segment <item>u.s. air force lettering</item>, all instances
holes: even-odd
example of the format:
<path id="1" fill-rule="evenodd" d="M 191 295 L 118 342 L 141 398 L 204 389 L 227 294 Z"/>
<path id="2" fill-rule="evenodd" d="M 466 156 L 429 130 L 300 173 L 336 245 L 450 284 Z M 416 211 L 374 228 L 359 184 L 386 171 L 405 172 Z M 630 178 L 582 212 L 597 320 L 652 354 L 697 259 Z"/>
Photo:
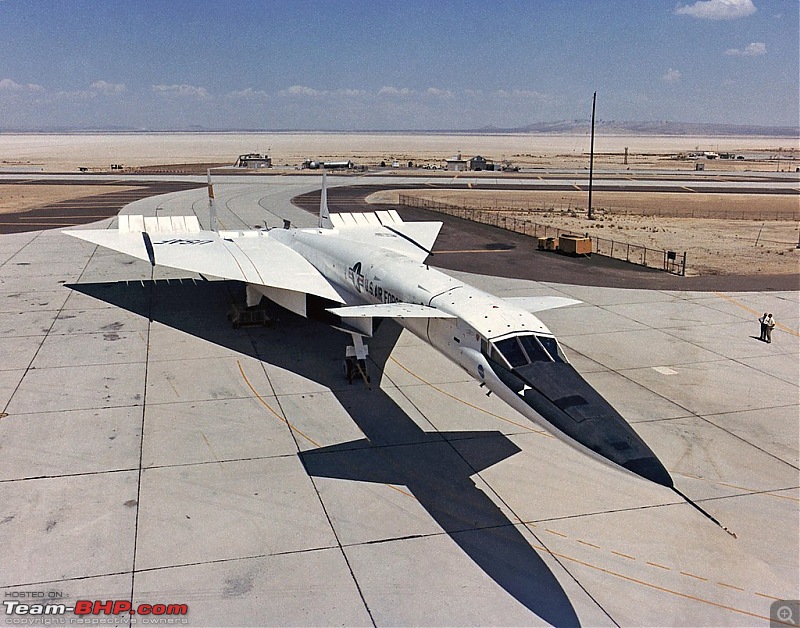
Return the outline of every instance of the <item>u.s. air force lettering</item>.
<path id="1" fill-rule="evenodd" d="M 353 285 L 357 292 L 369 294 L 382 303 L 396 303 L 402 301 L 390 291 L 384 289 L 376 279 L 366 277 L 362 272 L 362 262 L 356 262 L 353 266 L 348 268 L 347 278 Z"/>

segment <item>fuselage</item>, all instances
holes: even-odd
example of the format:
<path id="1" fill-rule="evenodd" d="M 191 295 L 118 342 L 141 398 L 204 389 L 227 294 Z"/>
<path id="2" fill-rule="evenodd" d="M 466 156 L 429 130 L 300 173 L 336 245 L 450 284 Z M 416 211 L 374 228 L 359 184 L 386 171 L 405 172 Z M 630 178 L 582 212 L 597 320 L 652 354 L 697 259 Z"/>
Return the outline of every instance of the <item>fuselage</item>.
<path id="1" fill-rule="evenodd" d="M 407 303 L 435 308 L 453 318 L 399 318 L 398 322 L 442 353 L 517 411 L 558 438 L 604 462 L 666 486 L 672 486 L 671 478 L 655 455 L 617 411 L 588 384 L 568 362 L 553 334 L 534 314 L 447 275 L 396 251 L 344 239 L 331 229 L 299 229 L 276 231 L 271 234 L 303 256 L 348 298 L 348 304 Z M 358 328 L 357 321 L 342 319 L 339 328 L 351 331 Z M 362 335 L 370 335 L 371 327 L 361 329 Z"/>

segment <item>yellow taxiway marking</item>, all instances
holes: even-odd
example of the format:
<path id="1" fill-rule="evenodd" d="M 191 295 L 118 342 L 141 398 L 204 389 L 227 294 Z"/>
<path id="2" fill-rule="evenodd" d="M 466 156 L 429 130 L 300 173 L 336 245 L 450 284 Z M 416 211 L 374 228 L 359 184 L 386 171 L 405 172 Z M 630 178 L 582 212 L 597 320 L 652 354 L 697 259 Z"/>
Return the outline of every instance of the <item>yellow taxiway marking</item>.
<path id="1" fill-rule="evenodd" d="M 293 425 L 284 417 L 271 407 L 259 394 L 249 380 L 246 375 L 240 361 L 237 359 L 237 364 L 244 381 L 261 404 L 265 406 L 270 412 L 293 431 L 318 448 L 324 447 L 312 439 Z M 386 486 L 406 496 L 414 498 L 412 494 L 388 483 L 382 483 Z"/>
<path id="2" fill-rule="evenodd" d="M 719 581 L 718 580 L 717 584 L 724 587 L 743 592 L 746 592 L 743 588 Z"/>
<path id="3" fill-rule="evenodd" d="M 562 554 L 537 545 L 531 545 L 535 549 L 546 552 L 552 555 L 587 567 L 618 578 L 663 592 L 702 603 L 729 611 L 764 620 L 769 621 L 769 617 L 761 615 L 745 610 L 723 604 L 710 600 L 664 587 L 636 578 L 619 573 L 615 571 Z M 757 593 L 755 594 L 771 599 L 781 599 Z"/>
<path id="4" fill-rule="evenodd" d="M 613 550 L 610 550 L 611 553 L 631 560 L 636 560 L 636 558 L 632 556 Z"/>
<path id="5" fill-rule="evenodd" d="M 555 552 L 545 547 L 535 544 L 530 544 L 533 548 L 621 579 L 680 597 L 696 601 L 729 611 L 765 620 L 770 618 L 758 614 L 664 587 L 646 581 L 631 577 L 567 555 Z M 456 397 L 433 385 L 417 375 L 398 362 L 394 357 L 389 358 L 402 369 L 420 381 L 448 397 L 475 409 L 528 430 L 549 436 L 551 435 L 543 431 L 538 431 L 495 414 Z M 322 446 L 294 426 L 284 417 L 275 410 L 261 397 L 247 377 L 240 361 L 236 361 L 244 381 L 261 404 L 265 407 L 276 417 L 291 429 L 316 447 Z M 706 578 L 686 572 L 680 571 L 682 575 L 705 582 L 710 581 Z M 414 498 L 412 494 L 390 484 L 384 485 L 402 494 Z M 544 529 L 548 532 L 566 539 L 570 539 L 569 535 L 550 529 Z M 635 561 L 635 557 L 613 550 L 608 550 L 613 554 Z M 720 586 L 744 592 L 745 590 L 734 585 L 718 582 Z M 669 567 L 648 561 L 645 564 L 665 570 L 672 570 Z M 598 549 L 603 549 L 599 546 L 579 539 L 575 539 L 581 544 Z M 770 595 L 754 592 L 758 596 L 773 600 L 782 599 Z M 536 527 L 536 524 L 524 524 L 529 527 Z"/>
<path id="6" fill-rule="evenodd" d="M 659 568 L 665 570 L 670 570 L 671 572 L 671 568 L 660 564 L 648 561 L 647 560 L 645 564 Z"/>
<path id="7" fill-rule="evenodd" d="M 286 424 L 289 428 L 316 447 L 321 448 L 322 446 L 294 426 L 284 417 L 271 407 L 259 394 L 249 380 L 246 375 L 240 361 L 237 359 L 237 365 L 245 382 L 260 403 L 265 407 L 276 417 L 282 422 Z"/>
<path id="8" fill-rule="evenodd" d="M 599 546 L 580 539 L 576 539 L 578 543 L 598 549 L 603 549 Z"/>
<path id="9" fill-rule="evenodd" d="M 713 292 L 718 296 L 741 308 L 757 317 L 761 316 L 761 313 L 740 302 L 732 297 L 720 292 Z M 800 337 L 800 333 L 776 321 L 776 326 L 782 330 L 795 336 Z"/>

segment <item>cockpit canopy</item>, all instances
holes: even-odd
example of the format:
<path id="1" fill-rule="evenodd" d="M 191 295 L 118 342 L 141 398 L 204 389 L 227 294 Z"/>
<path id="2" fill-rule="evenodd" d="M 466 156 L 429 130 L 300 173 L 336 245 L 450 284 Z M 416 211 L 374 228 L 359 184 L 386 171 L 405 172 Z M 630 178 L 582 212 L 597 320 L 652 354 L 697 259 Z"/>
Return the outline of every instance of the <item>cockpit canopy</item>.
<path id="1" fill-rule="evenodd" d="M 555 337 L 536 334 L 519 334 L 488 343 L 488 358 L 505 365 L 512 370 L 536 362 L 553 362 L 566 363 L 567 361 Z"/>

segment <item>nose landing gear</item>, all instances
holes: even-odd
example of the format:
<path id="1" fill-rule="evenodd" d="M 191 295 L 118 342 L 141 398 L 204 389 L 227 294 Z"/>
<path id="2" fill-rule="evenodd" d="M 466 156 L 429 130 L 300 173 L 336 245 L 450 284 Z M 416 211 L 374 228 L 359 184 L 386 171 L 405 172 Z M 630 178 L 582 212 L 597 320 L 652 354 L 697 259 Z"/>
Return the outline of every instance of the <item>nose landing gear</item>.
<path id="1" fill-rule="evenodd" d="M 353 345 L 346 348 L 346 355 L 343 366 L 344 374 L 349 384 L 352 384 L 354 378 L 360 376 L 364 381 L 369 388 L 371 382 L 367 367 L 366 359 L 368 355 L 368 347 L 363 341 L 363 337 L 356 334 L 351 334 L 353 341 Z"/>

